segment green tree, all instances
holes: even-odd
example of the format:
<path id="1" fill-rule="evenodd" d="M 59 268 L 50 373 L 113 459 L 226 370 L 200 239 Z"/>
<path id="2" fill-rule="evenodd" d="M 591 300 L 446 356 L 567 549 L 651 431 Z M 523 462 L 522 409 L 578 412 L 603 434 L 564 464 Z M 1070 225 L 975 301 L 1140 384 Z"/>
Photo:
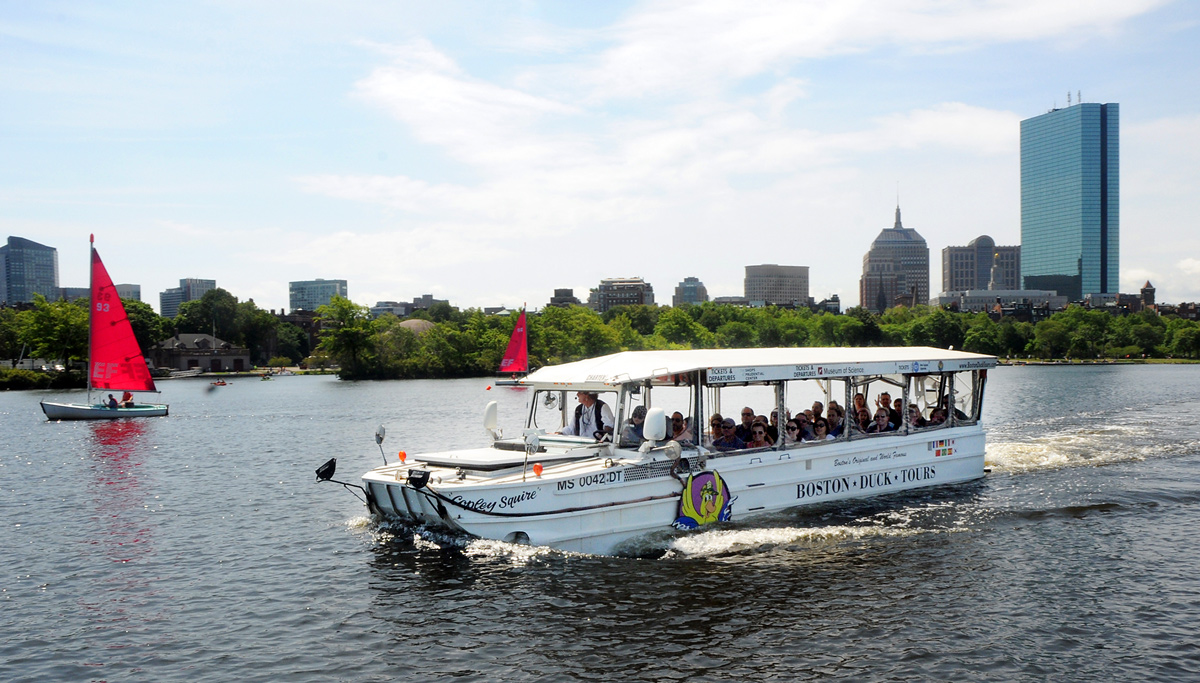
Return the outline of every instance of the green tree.
<path id="1" fill-rule="evenodd" d="M 235 311 L 235 336 L 233 342 L 247 348 L 252 359 L 257 363 L 266 360 L 266 348 L 276 337 L 276 331 L 279 325 L 279 319 L 269 312 L 257 307 L 252 299 L 237 304 Z"/>
<path id="2" fill-rule="evenodd" d="M 1187 358 L 1196 358 L 1200 357 L 1200 325 L 1193 324 L 1186 327 L 1182 327 L 1176 330 L 1171 341 L 1171 351 L 1175 355 Z"/>
<path id="3" fill-rule="evenodd" d="M 137 342 L 144 354 L 153 346 L 171 336 L 171 320 L 156 313 L 150 305 L 139 300 L 131 299 L 124 299 L 122 303 L 129 319 Z"/>
<path id="4" fill-rule="evenodd" d="M 1048 358 L 1056 358 L 1066 351 L 1071 341 L 1070 335 L 1064 323 L 1052 318 L 1037 323 L 1034 329 L 1034 343 L 1041 357 Z"/>
<path id="5" fill-rule="evenodd" d="M 43 296 L 35 294 L 32 310 L 21 313 L 18 340 L 28 347 L 27 356 L 67 362 L 71 360 L 85 360 L 88 352 L 88 299 L 79 299 L 73 302 L 64 301 L 48 302 Z"/>
<path id="6" fill-rule="evenodd" d="M 755 331 L 754 327 L 745 322 L 737 321 L 731 321 L 724 324 L 717 330 L 716 339 L 719 348 L 749 348 L 756 346 Z"/>
<path id="7" fill-rule="evenodd" d="M 308 335 L 299 327 L 290 323 L 280 323 L 276 328 L 276 351 L 281 356 L 287 357 L 293 365 L 298 363 L 310 354 Z"/>
<path id="8" fill-rule="evenodd" d="M 978 322 L 970 327 L 965 335 L 962 347 L 965 351 L 999 356 L 1004 354 L 1004 347 L 1001 336 L 1000 326 L 984 316 L 983 320 Z"/>
<path id="9" fill-rule="evenodd" d="M 610 323 L 616 316 L 623 315 L 628 317 L 633 328 L 642 336 L 649 336 L 654 332 L 661 310 L 673 310 L 667 307 L 661 308 L 655 305 L 622 305 L 612 307 L 603 314 L 602 318 L 605 323 Z"/>
<path id="10" fill-rule="evenodd" d="M 15 359 L 19 357 L 23 345 L 19 337 L 19 314 L 17 310 L 12 308 L 0 308 L 0 358 Z"/>
<path id="11" fill-rule="evenodd" d="M 862 323 L 863 327 L 858 333 L 858 344 L 863 345 L 878 345 L 883 341 L 884 335 L 876 315 L 865 308 L 858 306 L 846 310 L 845 315 L 855 318 Z"/>
<path id="12" fill-rule="evenodd" d="M 321 325 L 321 339 L 317 350 L 323 352 L 341 366 L 341 376 L 348 379 L 357 379 L 369 377 L 370 362 L 373 358 L 371 338 L 373 330 L 367 307 L 355 304 L 348 299 L 335 295 L 329 304 L 318 306 L 316 319 Z"/>
<path id="13" fill-rule="evenodd" d="M 220 287 L 207 292 L 198 300 L 182 303 L 174 322 L 175 329 L 181 333 L 214 334 L 217 338 L 234 343 L 239 343 L 236 324 L 238 299 Z"/>
<path id="14" fill-rule="evenodd" d="M 653 332 L 670 343 L 702 348 L 711 345 L 715 341 L 713 335 L 683 310 L 678 308 L 668 308 L 659 314 Z"/>

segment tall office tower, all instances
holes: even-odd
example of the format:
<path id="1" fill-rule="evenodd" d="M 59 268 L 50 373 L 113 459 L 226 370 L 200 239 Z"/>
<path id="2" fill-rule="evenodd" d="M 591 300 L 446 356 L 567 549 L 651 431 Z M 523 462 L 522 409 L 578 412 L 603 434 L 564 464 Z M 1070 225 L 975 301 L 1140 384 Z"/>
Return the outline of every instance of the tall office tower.
<path id="1" fill-rule="evenodd" d="M 986 235 L 973 239 L 966 247 L 951 246 L 945 247 L 942 252 L 942 292 L 995 289 L 1000 290 L 1019 290 L 1020 260 L 1021 246 L 996 246 L 994 240 Z"/>
<path id="2" fill-rule="evenodd" d="M 348 298 L 347 280 L 326 280 L 318 278 L 312 281 L 295 281 L 289 283 L 289 303 L 291 311 L 301 310 L 314 311 L 321 305 L 328 305 L 334 295 Z"/>
<path id="3" fill-rule="evenodd" d="M 0 246 L 0 302 L 11 304 L 32 302 L 35 294 L 40 294 L 54 302 L 60 295 L 57 250 L 24 238 L 9 236 L 5 246 Z"/>
<path id="4" fill-rule="evenodd" d="M 804 305 L 809 304 L 809 267 L 768 264 L 745 266 L 744 297 L 753 305 L 789 304 Z"/>
<path id="5" fill-rule="evenodd" d="M 200 299 L 206 293 L 216 288 L 215 280 L 191 278 L 180 279 L 180 286 L 176 288 L 170 288 L 160 293 L 160 315 L 166 317 L 173 318 L 177 316 L 179 307 L 182 303 Z"/>
<path id="6" fill-rule="evenodd" d="M 604 313 L 615 306 L 626 305 L 654 305 L 654 296 L 652 286 L 639 277 L 631 278 L 612 278 L 602 279 L 598 287 L 590 291 L 589 295 L 588 306 L 600 313 Z"/>
<path id="7" fill-rule="evenodd" d="M 709 297 L 705 285 L 696 277 L 692 276 L 688 276 L 676 286 L 672 300 L 672 306 L 679 306 L 683 304 L 697 304 L 709 301 Z"/>
<path id="8" fill-rule="evenodd" d="M 900 209 L 897 205 L 894 227 L 883 229 L 863 258 L 863 274 L 860 280 L 860 306 L 878 314 L 897 304 L 898 299 L 912 304 L 929 302 L 929 250 L 924 239 L 914 229 L 902 227 Z"/>
<path id="9" fill-rule="evenodd" d="M 1024 289 L 1053 290 L 1077 302 L 1089 294 L 1117 294 L 1119 271 L 1119 104 L 1082 103 L 1021 121 L 1021 214 L 1022 252 L 1021 275 Z"/>

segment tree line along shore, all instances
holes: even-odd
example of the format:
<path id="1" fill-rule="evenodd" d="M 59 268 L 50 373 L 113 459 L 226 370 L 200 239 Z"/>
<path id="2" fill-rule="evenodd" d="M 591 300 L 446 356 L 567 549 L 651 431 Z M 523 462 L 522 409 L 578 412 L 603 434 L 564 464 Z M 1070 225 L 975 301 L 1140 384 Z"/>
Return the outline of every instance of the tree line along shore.
<path id="1" fill-rule="evenodd" d="M 531 367 L 563 363 L 625 350 L 821 346 L 928 346 L 966 350 L 1015 360 L 1200 359 L 1200 322 L 1144 312 L 1122 316 L 1073 306 L 1035 324 L 1004 317 L 997 321 L 982 313 L 962 313 L 924 306 L 891 308 L 880 316 L 857 306 L 840 315 L 772 307 L 752 308 L 706 303 L 679 307 L 645 305 L 616 307 L 602 314 L 581 306 L 549 307 L 527 316 L 528 348 Z M 249 350 L 253 362 L 262 366 L 301 365 L 313 368 L 335 367 L 342 379 L 446 378 L 495 375 L 518 315 L 486 315 L 478 309 L 457 310 L 442 302 L 411 316 L 431 323 L 415 330 L 391 313 L 372 319 L 367 308 L 340 297 L 316 310 L 320 328 L 318 345 L 311 349 L 304 331 L 257 307 L 251 299 L 244 302 L 219 288 L 196 301 L 184 303 L 175 319 L 161 317 L 146 303 L 134 300 L 123 302 L 143 351 L 178 332 L 209 333 Z M 6 358 L 37 357 L 78 365 L 87 357 L 87 300 L 50 302 L 39 298 L 29 310 L 0 309 L 0 351 Z M 0 367 L 0 388 L 35 388 L 85 386 L 83 372 L 46 373 Z"/>

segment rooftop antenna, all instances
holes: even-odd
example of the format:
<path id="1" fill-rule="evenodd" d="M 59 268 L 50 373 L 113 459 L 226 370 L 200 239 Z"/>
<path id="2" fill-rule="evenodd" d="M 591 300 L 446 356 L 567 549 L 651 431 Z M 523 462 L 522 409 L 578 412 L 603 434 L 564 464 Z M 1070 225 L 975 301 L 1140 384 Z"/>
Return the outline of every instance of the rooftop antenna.
<path id="1" fill-rule="evenodd" d="M 1077 102 L 1081 104 L 1082 102 L 1082 98 L 1081 93 L 1082 92 L 1077 90 Z"/>
<path id="2" fill-rule="evenodd" d="M 1068 109 L 1071 105 L 1071 94 L 1068 90 L 1067 95 L 1067 101 Z"/>

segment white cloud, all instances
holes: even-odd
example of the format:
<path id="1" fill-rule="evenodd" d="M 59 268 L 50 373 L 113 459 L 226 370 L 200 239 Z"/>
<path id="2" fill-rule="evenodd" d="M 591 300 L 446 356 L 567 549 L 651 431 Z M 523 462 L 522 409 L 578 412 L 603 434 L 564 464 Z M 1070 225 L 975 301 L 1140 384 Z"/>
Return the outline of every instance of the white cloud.
<path id="1" fill-rule="evenodd" d="M 1042 1 L 1018 0 L 949 2 L 933 0 L 858 0 L 832 3 L 819 0 L 781 0 L 753 3 L 731 3 L 720 0 L 683 3 L 666 0 L 644 4 L 611 31 L 614 45 L 594 59 L 583 79 L 605 97 L 654 97 L 684 91 L 703 92 L 729 82 L 771 71 L 795 62 L 880 49 L 938 50 L 976 48 L 992 43 L 1111 33 L 1121 22 L 1162 5 L 1167 0 L 1102 0 L 1088 3 L 1085 11 L 1072 0 Z"/>

